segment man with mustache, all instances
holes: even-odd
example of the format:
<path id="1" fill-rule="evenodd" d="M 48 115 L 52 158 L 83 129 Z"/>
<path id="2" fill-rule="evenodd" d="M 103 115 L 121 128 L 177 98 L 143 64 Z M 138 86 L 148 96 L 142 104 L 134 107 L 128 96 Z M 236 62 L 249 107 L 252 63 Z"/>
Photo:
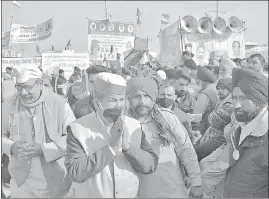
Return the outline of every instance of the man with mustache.
<path id="1" fill-rule="evenodd" d="M 3 102 L 2 111 L 2 133 L 3 153 L 9 156 L 10 160 L 9 165 L 9 172 L 11 176 L 10 186 L 11 190 L 11 198 L 56 198 L 64 196 L 65 192 L 71 187 L 71 180 L 67 177 L 63 163 L 63 158 L 65 154 L 66 144 L 66 126 L 75 120 L 72 110 L 65 100 L 60 96 L 48 90 L 43 84 L 41 70 L 35 65 L 30 65 L 24 66 L 19 66 L 13 69 L 16 77 L 16 83 L 17 93 L 12 96 Z"/>
<path id="2" fill-rule="evenodd" d="M 67 147 L 65 165 L 68 173 L 72 180 L 74 181 L 70 189 L 70 196 L 74 198 L 134 198 L 137 194 L 139 183 L 139 176 L 143 174 L 148 174 L 153 172 L 157 169 L 158 158 L 145 138 L 138 121 L 130 117 L 123 116 L 123 112 L 125 107 L 125 98 L 126 82 L 123 77 L 115 74 L 107 73 L 99 73 L 96 78 L 92 95 L 95 112 L 82 117 L 77 120 L 68 126 Z"/>
<path id="3" fill-rule="evenodd" d="M 224 127 L 231 122 L 231 115 L 233 111 L 234 107 L 232 103 L 231 88 L 231 78 L 224 78 L 219 80 L 216 86 L 216 87 L 218 94 L 219 100 L 214 110 L 209 114 L 208 119 L 210 126 L 207 130 L 203 137 L 201 139 L 199 145 L 196 149 L 196 150 L 199 162 L 200 161 L 204 158 L 210 154 L 219 147 L 225 142 L 224 133 L 223 135 Z"/>
<path id="4" fill-rule="evenodd" d="M 147 175 L 140 174 L 140 186 L 138 194 L 138 198 L 154 198 L 158 197 L 169 198 L 173 198 L 188 197 L 188 196 L 180 166 L 180 164 L 184 165 L 191 182 L 191 189 L 189 195 L 191 197 L 201 197 L 202 194 L 201 189 L 200 168 L 197 160 L 197 156 L 186 130 L 176 116 L 170 109 L 159 109 L 156 103 L 158 92 L 157 83 L 152 79 L 148 77 L 132 77 L 127 83 L 126 95 L 127 95 L 129 103 L 128 115 L 136 119 L 140 122 L 140 127 L 145 134 L 146 139 L 157 153 L 159 157 L 158 167 L 155 173 Z"/>
<path id="5" fill-rule="evenodd" d="M 236 120 L 239 122 L 239 127 L 231 134 L 230 160 L 224 184 L 224 198 L 268 198 L 268 79 L 262 74 L 251 70 L 234 68 L 232 74 L 232 91 L 233 101 L 235 108 L 234 112 Z"/>
<path id="6" fill-rule="evenodd" d="M 189 93 L 188 88 L 189 85 L 191 81 L 191 77 L 189 73 L 184 71 L 185 70 L 181 70 L 179 71 L 175 71 L 175 74 L 174 79 L 176 80 L 175 85 L 177 98 L 175 102 L 175 106 L 181 110 L 186 113 L 192 113 L 193 111 L 195 101 L 191 94 Z"/>

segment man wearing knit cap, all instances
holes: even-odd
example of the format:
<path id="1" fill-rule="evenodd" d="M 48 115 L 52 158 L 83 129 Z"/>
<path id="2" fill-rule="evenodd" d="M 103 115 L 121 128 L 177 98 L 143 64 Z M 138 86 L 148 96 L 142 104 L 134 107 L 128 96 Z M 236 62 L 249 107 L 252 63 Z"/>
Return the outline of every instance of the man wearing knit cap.
<path id="1" fill-rule="evenodd" d="M 249 197 L 256 198 L 268 198 L 268 79 L 263 75 L 252 70 L 244 69 L 233 69 L 232 76 L 233 101 L 235 108 L 234 112 L 236 120 L 239 122 L 239 127 L 232 133 L 231 138 L 232 144 L 230 148 L 230 165 L 228 171 L 227 169 L 224 185 L 224 198 L 245 198 Z"/>
<path id="2" fill-rule="evenodd" d="M 199 145 L 196 149 L 197 154 L 198 158 L 199 161 L 210 154 L 225 142 L 223 131 L 225 126 L 230 123 L 231 119 L 231 115 L 233 111 L 234 107 L 232 103 L 231 88 L 231 78 L 225 78 L 219 80 L 216 86 L 217 92 L 218 92 L 219 100 L 214 110 L 209 114 L 208 119 L 210 126 L 200 141 Z"/>
<path id="3" fill-rule="evenodd" d="M 197 157 L 187 132 L 175 114 L 171 110 L 163 108 L 158 108 L 156 101 L 158 94 L 158 89 L 155 81 L 148 77 L 134 77 L 128 81 L 127 86 L 126 93 L 129 103 L 129 107 L 127 114 L 138 120 L 147 140 L 158 154 L 159 158 L 158 167 L 155 173 L 147 175 L 140 175 L 140 186 L 138 194 L 138 198 L 158 198 L 156 197 L 173 198 L 188 197 L 188 196 L 184 181 L 180 167 L 180 163 L 184 166 L 191 180 L 192 187 L 190 191 L 190 197 L 201 197 L 201 190 L 200 169 L 198 164 Z"/>
<path id="4" fill-rule="evenodd" d="M 70 189 L 70 196 L 76 198 L 134 198 L 137 194 L 139 182 L 139 175 L 153 173 L 157 167 L 158 158 L 146 141 L 141 129 L 138 121 L 132 118 L 123 115 L 123 111 L 125 107 L 125 100 L 126 82 L 123 77 L 115 74 L 107 73 L 99 73 L 96 78 L 93 95 L 93 101 L 95 112 L 80 118 L 68 126 L 67 147 L 65 163 L 66 168 L 69 175 L 73 181 L 72 187 Z"/>
<path id="5" fill-rule="evenodd" d="M 221 58 L 219 61 L 219 65 L 220 64 L 218 68 L 219 69 L 218 73 L 217 77 L 218 75 L 218 80 L 220 79 L 227 78 L 231 78 L 233 68 L 236 68 L 237 67 L 235 63 L 230 59 L 228 58 L 224 58 L 226 59 Z M 217 81 L 216 82 L 210 85 L 209 84 L 209 88 L 215 90 Z M 216 67 L 213 67 L 211 71 L 213 72 L 214 75 L 214 70 L 216 70 Z"/>
<path id="6" fill-rule="evenodd" d="M 201 135 L 205 135 L 204 134 L 210 125 L 208 119 L 209 114 L 214 110 L 216 105 L 218 101 L 217 91 L 216 88 L 209 88 L 210 84 L 213 84 L 217 80 L 213 74 L 204 66 L 198 66 L 197 73 L 197 77 L 200 81 L 200 91 L 199 89 L 197 100 L 194 109 L 193 113 L 196 114 L 202 114 L 202 121 L 201 119 L 198 129 L 196 124 L 193 125 L 193 130 L 200 130 Z"/>
<path id="7" fill-rule="evenodd" d="M 2 133 L 3 153 L 9 156 L 10 160 L 9 165 L 9 171 L 12 178 L 10 183 L 11 191 L 11 198 L 41 198 L 62 197 L 71 186 L 71 181 L 66 175 L 63 163 L 63 156 L 65 155 L 66 143 L 66 126 L 75 120 L 73 113 L 66 101 L 56 94 L 49 91 L 44 87 L 42 79 L 42 71 L 35 65 L 27 65 L 14 68 L 14 73 L 16 77 L 16 83 L 17 93 L 3 103 L 2 110 Z"/>

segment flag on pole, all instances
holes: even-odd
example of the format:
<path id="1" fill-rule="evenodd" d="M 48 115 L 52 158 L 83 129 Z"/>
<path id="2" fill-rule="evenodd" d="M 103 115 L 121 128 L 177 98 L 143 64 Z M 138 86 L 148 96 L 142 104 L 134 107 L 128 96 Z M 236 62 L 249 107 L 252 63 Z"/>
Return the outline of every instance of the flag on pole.
<path id="1" fill-rule="evenodd" d="M 20 8 L 20 2 L 18 1 L 13 1 L 13 6 L 17 6 L 16 7 Z"/>
<path id="2" fill-rule="evenodd" d="M 41 52 L 40 49 L 36 44 L 36 52 L 40 54 L 41 56 Z"/>
<path id="3" fill-rule="evenodd" d="M 136 16 L 137 20 L 137 24 L 140 28 L 140 26 L 142 22 L 140 19 L 141 14 L 142 14 L 138 8 L 137 7 L 137 12 Z"/>
<path id="4" fill-rule="evenodd" d="M 169 24 L 170 20 L 170 16 L 167 14 L 162 14 L 163 19 L 161 20 L 161 24 L 165 24 L 165 25 Z"/>
<path id="5" fill-rule="evenodd" d="M 65 48 L 65 50 L 68 50 L 71 46 L 71 41 L 69 40 Z"/>
<path id="6" fill-rule="evenodd" d="M 51 51 L 54 51 L 54 48 L 51 44 Z"/>
<path id="7" fill-rule="evenodd" d="M 114 50 L 113 46 L 111 44 L 110 53 L 113 54 Z"/>
<path id="8" fill-rule="evenodd" d="M 142 13 L 140 11 L 138 7 L 137 10 L 137 15 L 136 13 L 137 17 L 141 16 Z"/>

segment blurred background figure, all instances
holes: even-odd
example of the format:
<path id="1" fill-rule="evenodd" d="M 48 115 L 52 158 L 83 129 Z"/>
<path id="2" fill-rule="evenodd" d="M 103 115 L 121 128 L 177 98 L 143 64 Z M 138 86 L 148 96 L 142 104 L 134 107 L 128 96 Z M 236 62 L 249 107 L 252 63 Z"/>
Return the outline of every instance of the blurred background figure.
<path id="1" fill-rule="evenodd" d="M 64 76 L 64 71 L 65 70 L 61 69 L 59 71 L 59 77 L 56 78 L 55 83 L 55 87 L 54 89 L 55 93 L 56 93 L 64 97 L 66 97 L 67 91 L 66 89 L 67 85 L 67 81 L 65 77 Z"/>
<path id="2" fill-rule="evenodd" d="M 74 109 L 74 106 L 75 104 L 78 100 L 83 98 L 87 96 L 87 92 L 86 87 L 82 82 L 76 82 L 70 86 L 67 98 L 68 98 L 68 102 L 72 110 Z"/>
<path id="3" fill-rule="evenodd" d="M 16 93 L 15 83 L 11 75 L 7 73 L 5 74 L 3 74 L 2 91 L 2 102 L 13 95 L 14 94 Z"/>
<path id="4" fill-rule="evenodd" d="M 264 70 L 265 62 L 265 58 L 260 54 L 255 54 L 251 55 L 248 59 L 248 65 L 249 63 L 248 69 L 251 69 L 268 77 L 268 73 L 267 75 Z"/>
<path id="5" fill-rule="evenodd" d="M 237 58 L 233 59 L 233 60 L 238 68 L 241 68 L 241 59 L 240 58 Z"/>
<path id="6" fill-rule="evenodd" d="M 70 78 L 69 81 L 69 83 L 73 83 L 78 81 L 82 81 L 82 72 L 80 68 L 76 66 L 75 65 L 73 72 L 73 73 Z"/>

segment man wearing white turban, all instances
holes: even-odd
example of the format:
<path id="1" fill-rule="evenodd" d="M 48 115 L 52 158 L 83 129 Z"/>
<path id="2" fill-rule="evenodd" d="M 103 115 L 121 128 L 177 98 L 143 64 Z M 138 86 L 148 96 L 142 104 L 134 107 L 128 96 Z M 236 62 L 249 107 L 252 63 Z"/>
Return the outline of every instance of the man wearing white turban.
<path id="1" fill-rule="evenodd" d="M 95 111 L 80 118 L 68 126 L 67 147 L 65 166 L 70 177 L 74 181 L 70 190 L 70 196 L 74 198 L 132 198 L 136 197 L 139 185 L 139 176 L 142 174 L 148 174 L 154 172 L 157 166 L 158 158 L 151 148 L 150 144 L 146 142 L 145 137 L 141 129 L 138 121 L 130 117 L 123 116 L 123 112 L 125 104 L 125 99 L 126 81 L 119 75 L 104 72 L 97 75 L 93 91 L 93 103 Z"/>
<path id="2" fill-rule="evenodd" d="M 63 157 L 65 154 L 66 142 L 66 126 L 76 119 L 66 101 L 56 94 L 49 92 L 43 84 L 41 70 L 35 65 L 28 65 L 24 67 L 19 66 L 13 70 L 16 77 L 16 83 L 17 93 L 2 103 L 2 133 L 3 153 L 9 156 L 10 160 L 9 165 L 9 172 L 11 176 L 10 186 L 11 188 L 11 198 L 41 198 L 62 197 L 71 185 L 71 180 L 65 174 L 63 162 Z"/>

